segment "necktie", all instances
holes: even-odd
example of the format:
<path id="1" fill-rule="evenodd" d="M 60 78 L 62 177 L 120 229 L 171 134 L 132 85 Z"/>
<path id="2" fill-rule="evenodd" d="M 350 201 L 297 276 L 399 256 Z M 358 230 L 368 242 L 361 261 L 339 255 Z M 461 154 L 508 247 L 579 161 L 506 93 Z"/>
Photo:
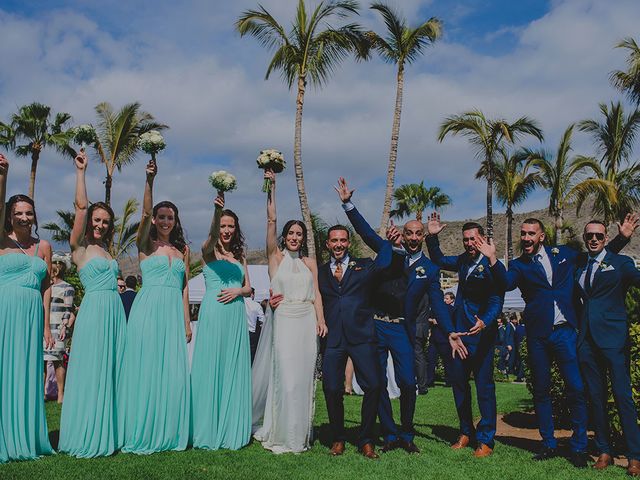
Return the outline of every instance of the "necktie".
<path id="1" fill-rule="evenodd" d="M 591 288 L 592 277 L 593 267 L 596 261 L 595 258 L 590 257 L 589 260 L 585 276 L 584 283 L 584 287 L 586 292 L 589 292 Z"/>
<path id="2" fill-rule="evenodd" d="M 335 268 L 334 275 L 334 276 L 338 283 L 340 283 L 342 279 L 343 275 L 343 271 L 342 262 L 337 260 Z"/>
<path id="3" fill-rule="evenodd" d="M 541 262 L 541 259 L 542 255 L 538 253 L 533 258 L 534 264 L 536 264 L 537 269 L 540 271 L 545 279 L 547 278 L 547 274 L 545 269 Z"/>

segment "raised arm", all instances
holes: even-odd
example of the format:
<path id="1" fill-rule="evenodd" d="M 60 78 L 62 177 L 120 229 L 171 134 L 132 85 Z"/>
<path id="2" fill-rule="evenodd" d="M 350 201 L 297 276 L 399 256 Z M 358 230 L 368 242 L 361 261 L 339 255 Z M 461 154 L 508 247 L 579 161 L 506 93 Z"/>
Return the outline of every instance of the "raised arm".
<path id="1" fill-rule="evenodd" d="M 146 177 L 143 198 L 143 202 L 142 215 L 137 234 L 136 243 L 139 252 L 147 255 L 151 253 L 152 245 L 151 246 L 150 231 L 152 222 L 153 208 L 153 184 L 157 171 L 157 166 L 156 161 L 152 159 L 148 163 L 146 167 Z"/>
<path id="2" fill-rule="evenodd" d="M 274 274 L 281 259 L 281 253 L 278 247 L 277 236 L 277 224 L 276 201 L 276 175 L 272 170 L 268 169 L 264 171 L 264 178 L 271 180 L 271 185 L 270 192 L 267 193 L 267 215 L 266 238 L 266 248 L 268 259 L 270 276 Z"/>
<path id="3" fill-rule="evenodd" d="M 322 299 L 319 288 L 318 275 L 318 270 L 316 261 L 305 256 L 304 262 L 312 273 L 315 293 L 314 306 L 317 324 L 316 331 L 318 336 L 323 337 L 327 335 L 328 331 L 324 317 L 324 313 Z"/>
<path id="4" fill-rule="evenodd" d="M 76 176 L 75 199 L 74 203 L 75 211 L 75 216 L 72 230 L 70 236 L 70 246 L 72 251 L 76 251 L 80 248 L 85 246 L 85 233 L 87 221 L 88 204 L 88 200 L 86 188 L 86 180 L 85 176 L 88 163 L 88 158 L 83 149 L 75 158 Z"/>
<path id="5" fill-rule="evenodd" d="M 214 254 L 215 247 L 219 239 L 220 223 L 224 206 L 224 192 L 218 191 L 218 195 L 214 201 L 214 213 L 208 236 L 202 246 L 202 250 L 203 260 L 206 262 L 210 261 L 215 255 Z"/>
<path id="6" fill-rule="evenodd" d="M 625 216 L 623 223 L 617 223 L 619 231 L 618 235 L 610 241 L 606 247 L 608 251 L 615 253 L 619 253 L 629 242 L 632 235 L 638 227 L 640 218 L 637 214 L 630 213 Z"/>
<path id="7" fill-rule="evenodd" d="M 446 226 L 446 224 L 441 224 L 439 214 L 433 212 L 429 217 L 427 224 L 427 231 L 428 235 L 426 239 L 426 243 L 430 259 L 440 268 L 448 271 L 457 272 L 458 270 L 458 256 L 445 256 L 441 250 L 439 243 L 438 235 Z"/>
<path id="8" fill-rule="evenodd" d="M 188 287 L 188 282 L 190 274 L 190 251 L 188 246 L 185 246 L 184 256 L 185 274 L 184 282 L 183 287 L 183 307 L 184 311 L 185 333 L 187 343 L 191 342 L 192 338 L 192 332 L 190 324 L 189 294 Z"/>
<path id="9" fill-rule="evenodd" d="M 499 292 L 509 291 L 513 290 L 519 286 L 521 279 L 520 270 L 512 268 L 507 271 L 503 264 L 497 260 L 495 244 L 493 243 L 493 239 L 483 237 L 480 234 L 476 240 L 476 246 L 480 252 L 489 260 L 490 268 L 495 280 L 497 288 Z"/>
<path id="10" fill-rule="evenodd" d="M 0 241 L 4 240 L 6 234 L 4 230 L 5 217 L 6 203 L 6 188 L 9 165 L 8 161 L 4 155 L 0 154 Z"/>

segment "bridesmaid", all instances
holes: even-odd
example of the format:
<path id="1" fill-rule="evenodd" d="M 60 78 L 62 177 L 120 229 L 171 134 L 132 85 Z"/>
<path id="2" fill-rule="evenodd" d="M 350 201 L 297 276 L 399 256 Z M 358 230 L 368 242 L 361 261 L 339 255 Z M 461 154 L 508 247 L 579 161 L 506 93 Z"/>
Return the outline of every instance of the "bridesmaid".
<path id="1" fill-rule="evenodd" d="M 122 302 L 117 292 L 118 263 L 107 253 L 114 231 L 114 213 L 107 204 L 99 202 L 88 205 L 85 176 L 88 161 L 85 152 L 81 151 L 75 159 L 76 173 L 75 218 L 70 238 L 73 261 L 77 267 L 85 292 L 76 321 L 68 368 L 68 377 L 60 424 L 59 450 L 74 456 L 85 458 L 111 455 L 118 447 L 117 417 L 115 408 L 116 390 L 120 375 L 125 342 L 125 316 Z"/>
<path id="2" fill-rule="evenodd" d="M 123 438 L 121 451 L 144 454 L 168 450 L 185 450 L 189 441 L 190 385 L 186 343 L 191 340 L 188 294 L 189 249 L 186 244 L 176 205 L 167 201 L 161 202 L 153 207 L 152 189 L 158 166 L 153 160 L 147 164 L 142 217 L 138 231 L 137 242 L 143 282 L 132 306 L 128 322 L 121 387 L 118 393 L 119 433 Z"/>
<path id="3" fill-rule="evenodd" d="M 0 463 L 15 460 L 33 459 L 41 455 L 53 453 L 49 440 L 44 406 L 43 363 L 42 339 L 44 334 L 45 346 L 50 349 L 53 345 L 49 324 L 50 284 L 48 272 L 51 267 L 51 248 L 48 242 L 32 237 L 32 226 L 38 227 L 33 201 L 25 195 L 13 195 L 5 205 L 6 186 L 9 164 L 4 155 L 0 154 L 0 292 L 0 387 Z"/>
<path id="4" fill-rule="evenodd" d="M 251 432 L 251 375 L 249 337 L 243 296 L 249 296 L 251 290 L 244 251 L 244 240 L 236 214 L 230 210 L 223 210 L 224 200 L 223 193 L 219 191 L 215 203 L 215 211 L 209 234 L 202 248 L 206 292 L 201 305 L 192 363 L 191 379 L 192 397 L 192 431 L 194 447 L 213 450 L 224 448 L 236 450 L 249 443 Z"/>

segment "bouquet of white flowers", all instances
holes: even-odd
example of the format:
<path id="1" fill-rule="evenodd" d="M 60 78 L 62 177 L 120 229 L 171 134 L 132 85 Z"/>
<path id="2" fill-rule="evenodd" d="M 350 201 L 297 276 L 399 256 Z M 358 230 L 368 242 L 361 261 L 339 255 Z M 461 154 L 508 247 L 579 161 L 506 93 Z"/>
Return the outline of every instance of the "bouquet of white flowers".
<path id="1" fill-rule="evenodd" d="M 257 161 L 258 168 L 263 170 L 270 169 L 274 171 L 274 173 L 281 173 L 284 169 L 286 165 L 283 154 L 281 152 L 274 149 L 267 149 L 261 151 Z M 271 180 L 265 179 L 263 186 L 262 191 L 267 193 L 271 191 Z"/>
<path id="2" fill-rule="evenodd" d="M 155 158 L 155 154 L 163 150 L 166 146 L 164 139 L 159 131 L 151 130 L 140 135 L 138 143 L 139 147 L 146 153 L 150 154 L 154 160 Z"/>
<path id="3" fill-rule="evenodd" d="M 219 191 L 225 192 L 233 190 L 237 188 L 237 182 L 235 176 L 223 170 L 218 171 L 214 171 L 209 177 L 209 181 L 213 188 Z"/>
<path id="4" fill-rule="evenodd" d="M 88 124 L 84 124 L 74 128 L 73 131 L 73 137 L 76 142 L 81 145 L 81 149 L 86 149 L 87 145 L 94 144 L 97 139 L 97 135 L 93 126 Z"/>

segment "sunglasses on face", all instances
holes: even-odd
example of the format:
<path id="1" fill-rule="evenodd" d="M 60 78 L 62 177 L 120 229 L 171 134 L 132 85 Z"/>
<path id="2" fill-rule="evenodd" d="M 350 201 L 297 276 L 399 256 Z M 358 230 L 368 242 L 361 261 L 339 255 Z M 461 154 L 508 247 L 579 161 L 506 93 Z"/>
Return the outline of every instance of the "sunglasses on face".
<path id="1" fill-rule="evenodd" d="M 605 233 L 593 232 L 587 232 L 589 233 L 584 233 L 584 239 L 586 240 L 590 240 L 595 237 L 595 239 L 599 241 L 603 241 L 605 237 Z"/>

